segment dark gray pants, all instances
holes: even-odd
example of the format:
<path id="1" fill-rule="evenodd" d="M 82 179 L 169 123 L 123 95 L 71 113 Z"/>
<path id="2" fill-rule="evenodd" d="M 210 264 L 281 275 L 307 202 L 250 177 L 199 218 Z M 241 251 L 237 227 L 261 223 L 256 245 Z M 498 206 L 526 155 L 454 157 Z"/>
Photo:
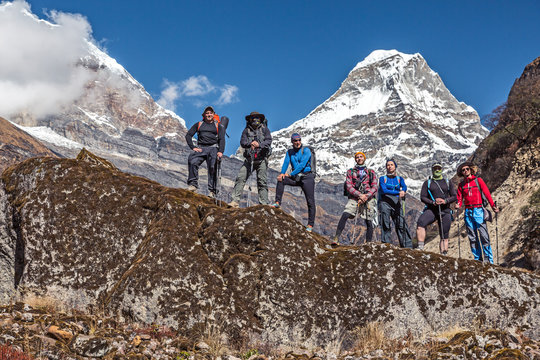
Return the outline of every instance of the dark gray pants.
<path id="1" fill-rule="evenodd" d="M 251 160 L 246 159 L 240 169 L 236 179 L 232 196 L 232 201 L 239 202 L 247 180 L 253 171 L 256 171 L 257 177 L 257 186 L 259 198 L 259 203 L 263 205 L 268 205 L 269 203 L 268 197 L 267 176 L 267 159 L 260 161 L 251 162 Z"/>
<path id="2" fill-rule="evenodd" d="M 382 236 L 382 242 L 387 243 L 391 243 L 391 225 L 393 221 L 401 248 L 412 248 L 412 241 L 408 227 L 405 220 L 401 202 L 396 199 L 391 199 L 387 197 L 383 197 L 379 203 L 380 209 Z"/>
<path id="3" fill-rule="evenodd" d="M 188 158 L 188 169 L 189 173 L 187 182 L 188 186 L 192 185 L 198 188 L 198 171 L 201 164 L 206 160 L 208 172 L 208 191 L 215 193 L 216 191 L 216 170 L 217 154 L 218 150 L 217 147 L 201 147 L 202 152 L 198 152 L 192 151 Z"/>
<path id="4" fill-rule="evenodd" d="M 304 175 L 296 181 L 289 177 L 285 177 L 282 181 L 278 181 L 276 187 L 276 194 L 275 201 L 281 204 L 283 194 L 285 185 L 294 186 L 300 186 L 304 193 L 306 200 L 308 208 L 308 225 L 312 225 L 313 227 L 316 213 L 315 198 L 314 194 L 315 180 L 315 175 L 311 173 Z"/>

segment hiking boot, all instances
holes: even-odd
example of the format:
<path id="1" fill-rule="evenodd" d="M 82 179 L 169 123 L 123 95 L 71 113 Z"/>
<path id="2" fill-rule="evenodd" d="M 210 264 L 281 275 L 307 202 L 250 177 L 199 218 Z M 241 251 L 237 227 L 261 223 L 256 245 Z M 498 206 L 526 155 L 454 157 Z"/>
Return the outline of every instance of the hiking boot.
<path id="1" fill-rule="evenodd" d="M 216 197 L 216 193 L 214 192 L 209 192 L 209 195 L 208 195 L 211 199 L 215 199 Z"/>
<path id="2" fill-rule="evenodd" d="M 280 203 L 278 202 L 276 202 L 271 205 L 271 206 L 275 208 L 280 208 Z"/>
<path id="3" fill-rule="evenodd" d="M 239 203 L 235 201 L 232 201 L 228 204 L 233 208 L 239 208 Z"/>
<path id="4" fill-rule="evenodd" d="M 448 252 L 447 251 L 443 251 L 442 254 L 443 256 L 447 256 Z"/>
<path id="5" fill-rule="evenodd" d="M 196 186 L 190 185 L 189 185 L 187 189 L 190 191 L 195 192 L 196 192 L 198 188 Z"/>
<path id="6" fill-rule="evenodd" d="M 334 246 L 338 246 L 339 244 L 339 238 L 336 234 L 332 239 L 331 245 Z"/>
<path id="7" fill-rule="evenodd" d="M 313 226 L 309 225 L 306 226 L 306 231 L 308 232 L 312 232 L 313 228 Z"/>

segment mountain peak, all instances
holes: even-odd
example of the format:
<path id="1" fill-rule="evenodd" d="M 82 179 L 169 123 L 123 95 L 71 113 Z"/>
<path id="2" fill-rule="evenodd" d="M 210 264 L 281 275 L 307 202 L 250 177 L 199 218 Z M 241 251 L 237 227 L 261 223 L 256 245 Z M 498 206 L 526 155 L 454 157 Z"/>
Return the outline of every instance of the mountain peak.
<path id="1" fill-rule="evenodd" d="M 390 50 L 376 50 L 370 53 L 365 59 L 360 62 L 354 67 L 352 71 L 354 71 L 360 68 L 368 66 L 386 59 L 397 56 L 401 58 L 406 63 L 411 59 L 417 56 L 422 57 L 419 53 L 413 54 L 406 54 L 398 51 L 394 49 Z"/>

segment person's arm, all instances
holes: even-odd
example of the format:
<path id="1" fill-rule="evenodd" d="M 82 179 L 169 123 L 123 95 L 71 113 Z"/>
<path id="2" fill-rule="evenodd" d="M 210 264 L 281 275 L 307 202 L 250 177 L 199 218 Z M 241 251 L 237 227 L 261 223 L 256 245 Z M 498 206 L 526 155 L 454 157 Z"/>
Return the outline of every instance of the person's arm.
<path id="1" fill-rule="evenodd" d="M 492 209 L 496 208 L 495 207 L 495 205 L 489 190 L 483 179 L 479 178 L 478 177 L 478 182 L 481 188 L 481 190 L 488 201 Z"/>
<path id="2" fill-rule="evenodd" d="M 456 197 L 457 201 L 457 208 L 460 208 L 463 204 L 463 196 L 462 187 L 462 183 L 461 183 L 458 185 Z"/>
<path id="3" fill-rule="evenodd" d="M 377 177 L 374 171 L 374 170 L 367 169 L 367 176 L 368 178 L 369 188 L 366 193 L 369 199 L 373 198 L 376 194 L 378 190 L 377 183 Z M 371 183 L 370 181 L 371 178 Z"/>
<path id="4" fill-rule="evenodd" d="M 245 128 L 242 133 L 240 142 L 240 146 L 243 148 L 250 148 L 250 146 L 251 142 L 249 141 L 248 134 L 248 130 L 249 129 Z"/>
<path id="5" fill-rule="evenodd" d="M 300 161 L 297 167 L 291 172 L 290 176 L 293 177 L 303 171 L 309 161 L 310 161 L 311 157 L 311 152 L 309 148 L 305 147 L 303 148 L 303 152 L 302 154 L 302 150 L 299 150 L 301 156 Z"/>
<path id="6" fill-rule="evenodd" d="M 268 128 L 264 126 L 263 131 L 264 135 L 264 139 L 260 141 L 259 145 L 261 149 L 267 148 L 266 149 L 270 148 L 272 141 L 272 137 L 270 132 Z"/>
<path id="7" fill-rule="evenodd" d="M 391 189 L 389 189 L 387 185 L 384 181 L 384 177 L 385 176 L 381 177 L 379 181 L 379 185 L 380 191 L 384 194 L 395 195 L 399 194 L 399 190 Z M 387 177 L 387 181 L 392 181 L 389 179 L 393 179 Z"/>
<path id="8" fill-rule="evenodd" d="M 407 192 L 407 186 L 403 177 L 398 177 L 401 179 L 400 182 L 401 186 L 401 190 L 404 192 Z"/>
<path id="9" fill-rule="evenodd" d="M 198 123 L 198 122 L 192 126 L 186 134 L 185 137 L 187 143 L 189 147 L 193 150 L 195 147 L 193 141 L 193 137 L 197 131 Z"/>
<path id="10" fill-rule="evenodd" d="M 446 203 L 446 204 L 450 204 L 456 201 L 457 200 L 457 196 L 456 189 L 453 183 L 454 182 L 449 181 L 448 183 L 449 189 L 449 197 L 445 199 Z"/>
<path id="11" fill-rule="evenodd" d="M 281 171 L 281 174 L 285 174 L 288 168 L 290 163 L 290 159 L 289 150 L 287 150 L 286 153 L 283 163 Z"/>
<path id="12" fill-rule="evenodd" d="M 434 205 L 435 203 L 435 201 L 431 199 L 431 198 L 428 193 L 427 185 L 427 181 L 423 183 L 420 196 L 421 196 L 421 201 L 426 204 L 429 205 Z"/>

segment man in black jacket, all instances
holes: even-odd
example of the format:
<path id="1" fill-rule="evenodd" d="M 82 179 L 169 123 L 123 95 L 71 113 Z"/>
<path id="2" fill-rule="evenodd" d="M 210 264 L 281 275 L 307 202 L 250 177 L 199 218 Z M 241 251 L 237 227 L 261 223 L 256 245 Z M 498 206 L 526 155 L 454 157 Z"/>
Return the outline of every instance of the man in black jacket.
<path id="1" fill-rule="evenodd" d="M 242 134 L 240 142 L 241 147 L 244 148 L 244 162 L 240 169 L 236 179 L 232 196 L 232 202 L 229 204 L 233 207 L 238 207 L 241 196 L 246 182 L 253 171 L 257 171 L 257 186 L 259 197 L 259 203 L 265 205 L 269 204 L 268 195 L 267 179 L 268 157 L 270 155 L 272 138 L 269 130 L 266 125 L 265 115 L 257 112 L 252 112 L 244 118 L 246 118 L 246 127 Z"/>
<path id="2" fill-rule="evenodd" d="M 425 208 L 423 212 L 420 216 L 417 223 L 417 229 L 418 249 L 423 250 L 426 233 L 425 228 L 430 224 L 436 221 L 438 222 L 440 238 L 440 250 L 441 254 L 446 255 L 448 250 L 448 244 L 449 232 L 452 220 L 450 204 L 457 200 L 457 194 L 453 183 L 443 177 L 442 172 L 442 165 L 439 163 L 434 163 L 432 167 L 432 176 L 428 180 L 424 182 L 421 191 L 421 201 L 425 204 Z"/>
<path id="3" fill-rule="evenodd" d="M 189 172 L 187 184 L 190 191 L 196 191 L 198 188 L 198 171 L 201 164 L 206 160 L 208 172 L 208 184 L 209 196 L 213 198 L 216 196 L 216 162 L 221 159 L 225 148 L 225 129 L 219 122 L 219 118 L 212 107 L 208 106 L 203 113 L 203 121 L 197 122 L 190 128 L 185 137 L 188 145 L 193 151 L 188 158 L 188 166 Z M 193 137 L 197 132 L 197 146 L 193 142 Z"/>

